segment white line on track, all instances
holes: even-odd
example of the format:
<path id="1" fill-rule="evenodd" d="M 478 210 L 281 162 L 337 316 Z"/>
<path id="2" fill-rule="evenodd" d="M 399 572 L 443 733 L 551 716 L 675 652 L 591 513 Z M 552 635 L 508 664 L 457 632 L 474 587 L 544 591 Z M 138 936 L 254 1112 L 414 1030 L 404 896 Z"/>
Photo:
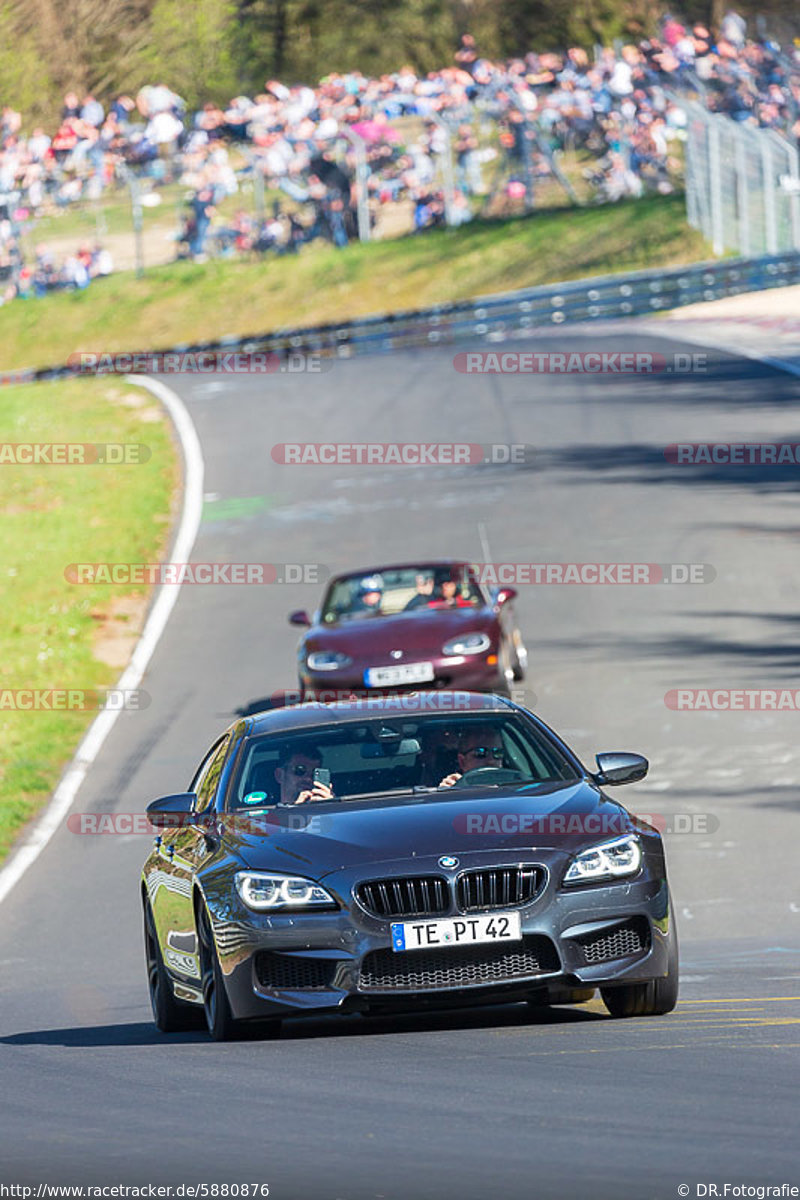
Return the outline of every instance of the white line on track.
<path id="1" fill-rule="evenodd" d="M 59 783 L 49 804 L 19 848 L 0 872 L 0 904 L 40 854 L 68 813 L 87 774 L 121 711 L 116 709 L 104 709 L 94 720 Z M 173 561 L 187 561 L 197 535 L 202 514 L 204 462 L 197 432 L 183 401 L 162 382 L 142 376 L 125 376 L 127 382 L 146 388 L 162 403 L 171 418 L 181 445 L 184 461 L 184 492 L 182 512 L 172 551 Z M 116 684 L 117 689 L 134 689 L 138 687 L 179 596 L 180 584 L 161 585 L 128 666 Z"/>
<path id="2" fill-rule="evenodd" d="M 89 768 L 95 760 L 121 710 L 103 710 L 92 724 L 60 782 L 47 808 L 23 843 L 0 873 L 0 904 L 44 848 L 70 809 Z M 161 382 L 141 376 L 125 376 L 128 382 L 147 388 L 160 400 L 171 416 L 182 447 L 185 466 L 184 506 L 172 554 L 174 561 L 186 561 L 196 538 L 202 513 L 204 461 L 197 433 L 185 405 L 175 393 Z M 117 684 L 118 689 L 138 687 L 180 593 L 180 585 L 162 585 L 130 663 Z M 650 330 L 723 352 L 735 353 L 794 375 L 800 375 L 800 366 L 788 361 L 767 356 L 741 346 L 734 349 L 723 340 L 682 329 L 676 322 L 669 334 L 669 323 L 649 324 Z M 489 557 L 485 526 L 479 532 L 487 561 Z M 684 909 L 684 917 L 691 920 L 693 915 L 689 909 Z M 649 328 L 643 321 L 639 328 Z"/>

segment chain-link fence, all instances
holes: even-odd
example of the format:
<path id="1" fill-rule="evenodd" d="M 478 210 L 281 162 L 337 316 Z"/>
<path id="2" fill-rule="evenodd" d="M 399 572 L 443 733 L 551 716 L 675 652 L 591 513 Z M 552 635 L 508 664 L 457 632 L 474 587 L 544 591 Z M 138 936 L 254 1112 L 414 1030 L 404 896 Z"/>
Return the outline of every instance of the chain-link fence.
<path id="1" fill-rule="evenodd" d="M 711 113 L 695 102 L 681 100 L 687 114 L 685 171 L 688 221 L 710 241 L 716 254 L 733 250 L 744 256 L 778 253 L 800 248 L 800 168 L 797 148 L 778 133 L 741 124 L 722 115 Z"/>

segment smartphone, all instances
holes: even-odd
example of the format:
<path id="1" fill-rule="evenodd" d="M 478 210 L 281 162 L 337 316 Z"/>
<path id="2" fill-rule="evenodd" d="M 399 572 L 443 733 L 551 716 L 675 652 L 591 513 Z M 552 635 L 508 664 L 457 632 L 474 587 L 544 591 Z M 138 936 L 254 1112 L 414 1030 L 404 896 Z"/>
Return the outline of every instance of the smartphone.
<path id="1" fill-rule="evenodd" d="M 330 786 L 331 773 L 329 769 L 320 767 L 313 770 L 313 783 L 321 783 L 327 786 Z"/>

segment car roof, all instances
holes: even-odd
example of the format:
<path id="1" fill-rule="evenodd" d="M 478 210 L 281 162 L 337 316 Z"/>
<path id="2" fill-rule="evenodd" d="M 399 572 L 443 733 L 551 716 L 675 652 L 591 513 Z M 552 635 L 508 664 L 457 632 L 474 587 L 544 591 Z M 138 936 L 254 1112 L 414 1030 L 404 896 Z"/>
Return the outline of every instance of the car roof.
<path id="1" fill-rule="evenodd" d="M 474 712 L 501 712 L 516 711 L 517 706 L 506 698 L 492 694 L 450 691 L 399 694 L 395 697 L 369 697 L 363 700 L 341 701 L 331 703 L 307 702 L 251 714 L 246 736 L 314 729 L 320 726 L 379 717 L 420 716 L 450 713 L 457 715 Z"/>

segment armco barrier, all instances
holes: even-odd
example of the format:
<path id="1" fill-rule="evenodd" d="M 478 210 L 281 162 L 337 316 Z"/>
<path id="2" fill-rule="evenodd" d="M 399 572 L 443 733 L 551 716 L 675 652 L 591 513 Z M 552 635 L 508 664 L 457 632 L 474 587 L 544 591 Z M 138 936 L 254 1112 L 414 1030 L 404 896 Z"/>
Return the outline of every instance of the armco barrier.
<path id="1" fill-rule="evenodd" d="M 409 347 L 481 339 L 497 341 L 532 328 L 552 328 L 567 323 L 638 316 L 738 294 L 800 283 L 800 252 L 702 263 L 681 267 L 586 278 L 448 304 L 315 326 L 167 347 L 147 348 L 163 352 L 190 353 L 217 351 L 271 352 L 281 354 L 304 352 L 345 357 L 365 353 L 381 353 Z M 80 373 L 73 367 L 64 365 L 46 368 L 18 370 L 0 374 L 0 382 L 8 384 L 61 378 Z"/>

